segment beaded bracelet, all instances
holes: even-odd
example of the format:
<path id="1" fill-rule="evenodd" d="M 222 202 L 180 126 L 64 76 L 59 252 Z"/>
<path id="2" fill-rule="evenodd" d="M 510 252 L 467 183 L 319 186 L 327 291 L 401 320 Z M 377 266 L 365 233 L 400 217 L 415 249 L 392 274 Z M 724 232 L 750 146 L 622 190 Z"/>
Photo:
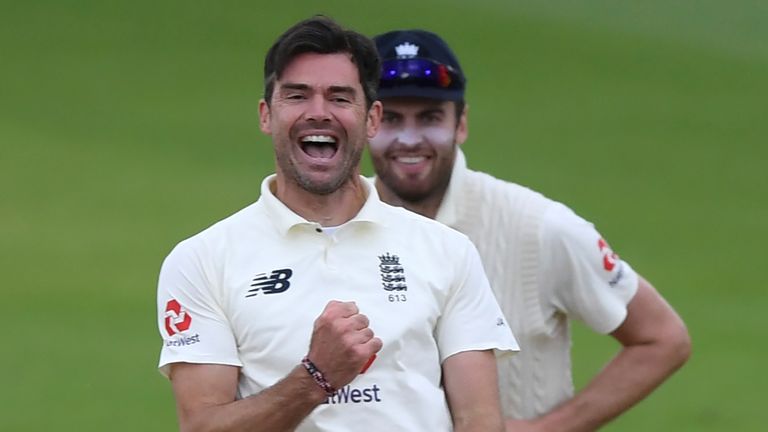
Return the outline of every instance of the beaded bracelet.
<path id="1" fill-rule="evenodd" d="M 337 391 L 325 378 L 322 372 L 309 360 L 308 356 L 305 356 L 302 360 L 302 364 L 307 371 L 317 384 L 326 394 L 329 397 L 335 396 Z"/>

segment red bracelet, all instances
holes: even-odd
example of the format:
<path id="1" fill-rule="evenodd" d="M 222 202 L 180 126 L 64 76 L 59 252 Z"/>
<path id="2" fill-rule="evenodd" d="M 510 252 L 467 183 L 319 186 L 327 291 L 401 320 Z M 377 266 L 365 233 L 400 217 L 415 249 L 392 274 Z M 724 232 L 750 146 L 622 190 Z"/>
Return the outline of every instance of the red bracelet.
<path id="1" fill-rule="evenodd" d="M 317 384 L 326 394 L 329 397 L 335 396 L 337 391 L 325 378 L 322 372 L 309 360 L 308 356 L 305 356 L 302 360 L 302 364 L 307 371 Z"/>

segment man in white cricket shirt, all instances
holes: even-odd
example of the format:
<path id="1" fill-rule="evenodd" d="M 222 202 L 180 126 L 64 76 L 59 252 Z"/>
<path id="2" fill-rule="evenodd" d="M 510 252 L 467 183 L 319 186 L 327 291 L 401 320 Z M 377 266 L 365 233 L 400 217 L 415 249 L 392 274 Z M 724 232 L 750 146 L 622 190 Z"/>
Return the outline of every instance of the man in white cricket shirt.
<path id="1" fill-rule="evenodd" d="M 517 345 L 488 284 L 477 250 L 466 236 L 432 220 L 381 202 L 373 186 L 358 173 L 362 148 L 380 126 L 381 104 L 374 99 L 380 68 L 373 41 L 322 16 L 297 23 L 277 39 L 265 58 L 265 95 L 259 106 L 261 130 L 272 137 L 276 158 L 276 173 L 263 181 L 259 201 L 177 245 L 162 264 L 158 289 L 158 324 L 163 342 L 159 367 L 172 383 L 181 430 L 188 431 L 494 431 L 504 431 L 498 391 L 495 354 L 517 350 Z"/>
<path id="2" fill-rule="evenodd" d="M 435 219 L 468 235 L 478 248 L 493 289 L 521 346 L 521 354 L 499 360 L 499 383 L 508 430 L 563 431 L 592 431 L 639 402 L 687 360 L 691 344 L 684 323 L 652 286 L 616 255 L 593 226 L 566 207 L 524 187 L 469 169 L 459 146 L 467 139 L 467 113 L 464 100 L 465 78 L 455 54 L 437 34 L 421 30 L 392 31 L 375 37 L 383 67 L 379 93 L 384 109 L 381 127 L 369 147 L 377 177 L 374 182 L 383 200 Z M 619 352 L 587 386 L 575 396 L 571 377 L 569 320 L 581 320 L 598 333 L 609 334 L 623 346 Z"/>

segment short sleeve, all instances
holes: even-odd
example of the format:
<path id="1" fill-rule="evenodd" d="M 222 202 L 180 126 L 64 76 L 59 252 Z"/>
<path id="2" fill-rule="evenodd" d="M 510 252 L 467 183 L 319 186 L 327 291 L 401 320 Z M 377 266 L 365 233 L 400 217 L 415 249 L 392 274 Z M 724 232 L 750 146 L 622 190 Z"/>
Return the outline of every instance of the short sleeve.
<path id="1" fill-rule="evenodd" d="M 559 203 L 549 208 L 544 218 L 541 233 L 541 248 L 542 263 L 539 276 L 542 287 L 543 305 L 564 313 L 572 319 L 580 320 L 597 332 L 607 334 L 616 329 L 625 319 L 628 305 L 637 290 L 638 276 L 627 262 L 623 261 L 613 250 L 592 224 L 577 215 L 567 207 Z"/>
<path id="2" fill-rule="evenodd" d="M 230 326 L 215 298 L 213 287 L 202 264 L 203 260 L 191 239 L 181 243 L 171 252 L 162 265 L 159 278 L 157 296 L 157 315 L 159 332 L 163 340 L 159 364 L 160 372 L 167 377 L 170 370 L 169 364 L 179 362 L 221 364 L 241 366 L 236 343 Z"/>
<path id="3" fill-rule="evenodd" d="M 456 271 L 457 276 L 442 314 L 437 324 L 436 337 L 440 352 L 441 362 L 451 355 L 465 351 L 495 349 L 497 354 L 505 354 L 519 350 L 517 342 L 492 292 L 478 253 L 473 244 L 467 239 L 462 255 L 463 259 Z"/>

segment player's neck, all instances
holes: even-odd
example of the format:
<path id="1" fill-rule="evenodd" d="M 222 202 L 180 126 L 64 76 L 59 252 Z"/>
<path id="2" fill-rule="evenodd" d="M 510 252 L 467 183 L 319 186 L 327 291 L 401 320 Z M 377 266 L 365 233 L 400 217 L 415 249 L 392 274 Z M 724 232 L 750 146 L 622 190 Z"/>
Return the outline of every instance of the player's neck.
<path id="1" fill-rule="evenodd" d="M 367 194 L 359 176 L 355 176 L 345 183 L 337 190 L 327 195 L 314 194 L 299 187 L 282 187 L 278 181 L 273 192 L 278 199 L 294 212 L 309 221 L 316 222 L 323 226 L 338 226 L 343 224 L 355 217 L 363 206 L 367 198 Z"/>

